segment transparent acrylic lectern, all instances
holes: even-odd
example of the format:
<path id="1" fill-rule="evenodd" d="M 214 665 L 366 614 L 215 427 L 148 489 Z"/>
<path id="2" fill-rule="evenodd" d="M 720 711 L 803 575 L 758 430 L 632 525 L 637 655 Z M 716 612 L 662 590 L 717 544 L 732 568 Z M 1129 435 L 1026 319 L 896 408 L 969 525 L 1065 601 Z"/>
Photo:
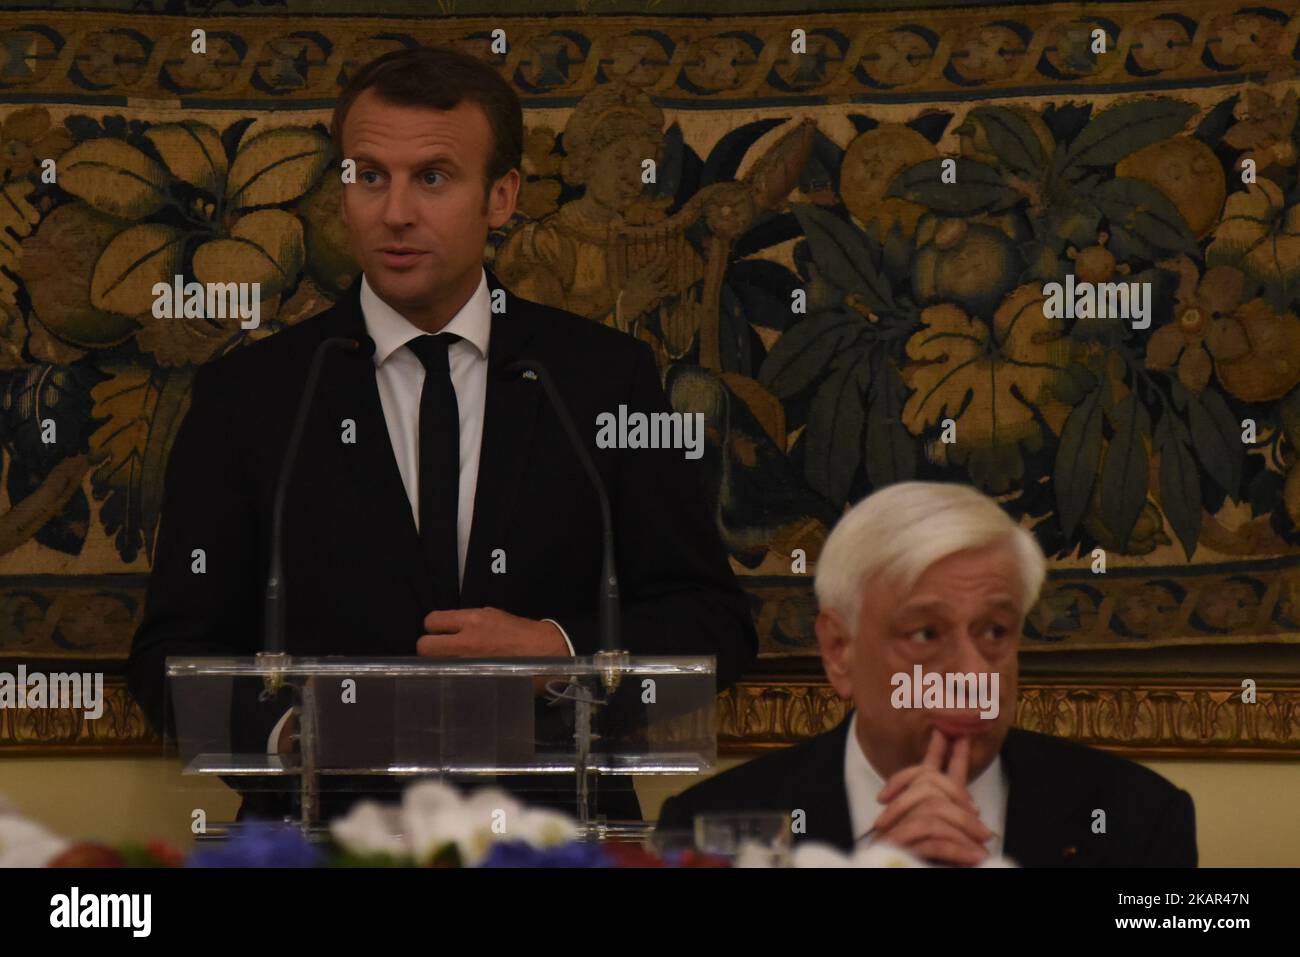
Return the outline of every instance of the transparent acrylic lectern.
<path id="1" fill-rule="evenodd" d="M 167 659 L 169 727 L 173 728 L 183 775 L 215 775 L 242 791 L 267 790 L 294 794 L 303 829 L 319 827 L 323 799 L 332 793 L 367 790 L 367 782 L 434 776 L 521 776 L 572 789 L 572 812 L 588 835 L 603 825 L 595 802 L 602 775 L 707 774 L 716 762 L 716 683 L 713 657 L 637 657 L 611 653 L 577 658 L 467 660 L 415 658 L 371 659 L 269 655 L 235 658 L 191 657 Z M 289 749 L 276 731 L 288 722 L 296 734 Z"/>

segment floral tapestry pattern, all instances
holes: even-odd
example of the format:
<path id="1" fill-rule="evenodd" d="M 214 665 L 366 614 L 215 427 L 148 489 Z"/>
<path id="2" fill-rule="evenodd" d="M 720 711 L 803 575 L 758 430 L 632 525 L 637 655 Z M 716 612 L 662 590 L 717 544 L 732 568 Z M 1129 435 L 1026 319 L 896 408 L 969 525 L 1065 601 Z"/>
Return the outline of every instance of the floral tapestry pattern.
<path id="1" fill-rule="evenodd" d="M 766 657 L 812 654 L 810 576 L 794 569 L 799 549 L 811 560 L 844 507 L 887 483 L 913 478 L 974 483 L 1033 531 L 1052 560 L 1052 578 L 1026 629 L 1030 648 L 1106 648 L 1295 639 L 1300 612 L 1300 194 L 1295 27 L 1289 15 L 1263 8 L 1228 15 L 1205 3 L 1191 12 L 1099 4 L 1117 19 L 1072 20 L 1058 11 L 960 10 L 929 28 L 905 11 L 805 17 L 807 51 L 790 53 L 791 15 L 625 25 L 619 18 L 565 21 L 564 29 L 521 23 L 511 53 L 499 57 L 470 25 L 421 34 L 321 17 L 317 34 L 274 17 L 210 19 L 208 56 L 190 55 L 181 35 L 143 45 L 130 14 L 45 15 L 49 28 L 0 14 L 0 47 L 13 65 L 0 86 L 0 656 L 123 658 L 137 620 L 157 521 L 165 463 L 198 366 L 327 308 L 356 273 L 339 213 L 342 186 L 326 123 L 339 72 L 403 42 L 450 42 L 499 65 L 525 103 L 524 185 L 514 219 L 491 237 L 484 257 L 514 292 L 620 329 L 652 346 L 673 408 L 705 414 L 704 488 L 724 543 L 751 596 Z M 261 325 L 244 330 L 238 318 L 154 318 L 152 287 L 179 274 L 197 283 L 260 282 Z M 1082 283 L 1150 283 L 1149 326 L 1108 317 L 1054 318 L 1044 288 L 1069 276 Z M 615 51 L 590 70 L 593 42 Z"/>

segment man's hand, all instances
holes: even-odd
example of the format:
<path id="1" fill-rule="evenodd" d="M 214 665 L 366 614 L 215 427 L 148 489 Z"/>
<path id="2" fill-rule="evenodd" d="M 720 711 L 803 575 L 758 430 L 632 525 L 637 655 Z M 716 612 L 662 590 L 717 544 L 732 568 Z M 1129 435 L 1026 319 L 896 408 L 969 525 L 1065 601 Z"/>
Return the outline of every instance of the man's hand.
<path id="1" fill-rule="evenodd" d="M 932 734 L 926 754 L 920 764 L 899 771 L 890 778 L 877 800 L 888 805 L 875 823 L 874 830 L 880 838 L 929 860 L 960 865 L 976 865 L 989 856 L 983 843 L 994 835 L 979 819 L 977 807 L 965 788 L 969 765 L 970 738 L 962 737 L 953 742 L 946 772 L 942 768 L 949 741 L 936 727 Z"/>
<path id="2" fill-rule="evenodd" d="M 568 647 L 559 629 L 551 623 L 516 616 L 494 608 L 433 611 L 427 615 L 423 623 L 426 634 L 417 640 L 416 649 L 418 655 L 432 657 L 469 657 L 473 658 L 570 656 Z"/>

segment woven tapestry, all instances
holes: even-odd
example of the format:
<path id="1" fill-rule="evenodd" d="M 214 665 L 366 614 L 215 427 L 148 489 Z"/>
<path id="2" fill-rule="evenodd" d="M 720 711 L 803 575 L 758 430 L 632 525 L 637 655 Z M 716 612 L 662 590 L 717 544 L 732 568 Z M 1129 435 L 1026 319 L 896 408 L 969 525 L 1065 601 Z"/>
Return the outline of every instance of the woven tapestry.
<path id="1" fill-rule="evenodd" d="M 1217 2 L 969 5 L 937 9 L 903 3 L 886 12 L 775 12 L 652 2 L 570 4 L 436 4 L 244 3 L 46 3 L 0 15 L 0 658 L 124 660 L 141 612 L 166 463 L 197 367 L 326 309 L 357 272 L 339 214 L 341 180 L 326 127 L 336 95 L 358 65 L 402 45 L 450 45 L 483 58 L 514 86 L 524 106 L 526 145 L 518 213 L 490 238 L 483 258 L 515 293 L 624 330 L 652 346 L 674 409 L 704 413 L 708 439 L 701 474 L 722 539 L 751 597 L 765 658 L 813 655 L 811 573 L 827 531 L 847 505 L 887 483 L 910 478 L 969 482 L 990 493 L 1035 534 L 1052 561 L 1049 583 L 1025 630 L 1028 651 L 1296 641 L 1300 579 L 1300 186 L 1297 181 L 1296 5 L 1232 7 Z M 189 282 L 260 282 L 260 322 L 154 318 L 152 287 L 179 274 Z M 629 158 L 654 174 L 628 182 Z"/>

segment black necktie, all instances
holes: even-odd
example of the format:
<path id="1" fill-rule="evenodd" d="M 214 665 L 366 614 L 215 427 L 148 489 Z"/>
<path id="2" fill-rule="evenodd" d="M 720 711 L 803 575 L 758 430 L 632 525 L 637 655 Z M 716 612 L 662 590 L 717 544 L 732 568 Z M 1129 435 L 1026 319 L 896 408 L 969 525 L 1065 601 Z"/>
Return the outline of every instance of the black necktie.
<path id="1" fill-rule="evenodd" d="M 448 350 L 451 343 L 461 338 L 455 334 L 443 333 L 436 335 L 421 335 L 405 343 L 425 367 L 425 377 L 421 393 L 418 431 L 419 439 L 418 494 L 420 537 L 428 565 L 438 609 L 459 608 L 458 557 L 459 419 L 457 397 L 450 377 Z"/>

